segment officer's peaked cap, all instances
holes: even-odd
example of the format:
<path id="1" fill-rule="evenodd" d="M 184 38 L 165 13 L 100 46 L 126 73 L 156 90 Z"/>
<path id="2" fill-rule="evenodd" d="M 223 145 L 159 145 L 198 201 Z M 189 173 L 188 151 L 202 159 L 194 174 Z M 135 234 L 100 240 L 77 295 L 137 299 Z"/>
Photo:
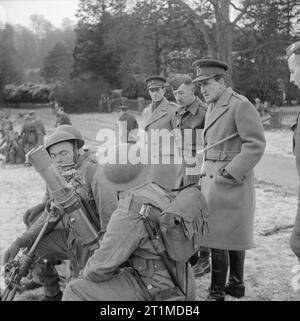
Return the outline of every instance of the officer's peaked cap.
<path id="1" fill-rule="evenodd" d="M 196 74 L 196 79 L 195 77 L 194 82 L 203 81 L 212 78 L 217 75 L 225 75 L 227 70 L 229 69 L 229 68 L 228 64 L 222 61 L 214 59 L 200 59 L 193 62 L 192 66 Z"/>
<path id="2" fill-rule="evenodd" d="M 300 54 L 300 41 L 299 41 L 297 42 L 296 42 L 292 44 L 287 47 L 286 52 L 287 58 L 289 58 L 293 53 L 297 53 Z"/>
<path id="3" fill-rule="evenodd" d="M 164 87 L 166 83 L 166 79 L 162 76 L 156 75 L 150 75 L 152 76 L 148 76 L 145 80 L 146 85 L 147 83 L 147 87 L 148 91 L 150 89 Z"/>

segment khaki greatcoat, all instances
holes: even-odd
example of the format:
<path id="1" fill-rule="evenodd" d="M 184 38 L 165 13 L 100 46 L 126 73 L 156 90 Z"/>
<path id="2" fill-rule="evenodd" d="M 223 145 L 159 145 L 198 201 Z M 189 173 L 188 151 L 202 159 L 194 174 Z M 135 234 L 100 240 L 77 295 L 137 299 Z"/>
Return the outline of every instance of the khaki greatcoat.
<path id="1" fill-rule="evenodd" d="M 205 147 L 210 145 L 238 131 L 238 136 L 221 144 L 206 152 L 204 156 L 204 164 L 201 182 L 201 188 L 206 198 L 211 214 L 208 219 L 209 233 L 204 237 L 203 245 L 211 248 L 233 250 L 245 250 L 253 247 L 253 226 L 255 205 L 254 167 L 262 157 L 265 147 L 264 130 L 258 113 L 252 104 L 243 96 L 236 93 L 230 88 L 226 88 L 222 95 L 214 106 L 210 105 L 207 112 L 203 134 Z M 223 167 L 235 179 L 227 179 L 220 175 L 220 171 Z"/>

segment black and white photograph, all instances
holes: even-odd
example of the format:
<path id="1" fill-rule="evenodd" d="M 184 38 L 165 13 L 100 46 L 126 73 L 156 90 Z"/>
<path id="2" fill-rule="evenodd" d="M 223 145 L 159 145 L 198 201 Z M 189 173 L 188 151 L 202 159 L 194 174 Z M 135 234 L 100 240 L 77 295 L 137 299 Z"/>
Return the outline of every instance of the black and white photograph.
<path id="1" fill-rule="evenodd" d="M 0 0 L 0 301 L 107 301 L 97 306 L 97 316 L 116 316 L 129 319 L 139 315 L 200 317 L 201 302 L 217 301 L 300 301 L 300 0 Z M 134 306 L 118 308 L 120 302 L 144 302 L 144 313 Z"/>

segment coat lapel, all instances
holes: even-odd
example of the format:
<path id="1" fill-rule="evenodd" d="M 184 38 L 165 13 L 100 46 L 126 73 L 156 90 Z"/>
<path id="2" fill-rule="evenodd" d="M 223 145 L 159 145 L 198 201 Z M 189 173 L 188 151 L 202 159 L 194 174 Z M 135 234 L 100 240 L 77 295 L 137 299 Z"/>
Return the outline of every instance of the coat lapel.
<path id="1" fill-rule="evenodd" d="M 213 108 L 211 104 L 209 107 L 207 113 L 207 117 L 205 121 L 205 126 L 203 132 L 204 136 L 206 132 L 209 127 L 220 117 L 227 111 L 229 107 L 228 104 L 230 99 L 232 95 L 232 89 L 230 88 L 226 88 L 224 92 Z"/>
<path id="2" fill-rule="evenodd" d="M 160 105 L 156 108 L 156 110 L 152 113 L 151 114 L 145 127 L 145 130 L 148 130 L 149 126 L 160 119 L 166 115 L 167 115 L 168 103 L 168 102 L 165 97 Z M 152 103 L 150 106 L 150 112 L 152 108 Z"/>

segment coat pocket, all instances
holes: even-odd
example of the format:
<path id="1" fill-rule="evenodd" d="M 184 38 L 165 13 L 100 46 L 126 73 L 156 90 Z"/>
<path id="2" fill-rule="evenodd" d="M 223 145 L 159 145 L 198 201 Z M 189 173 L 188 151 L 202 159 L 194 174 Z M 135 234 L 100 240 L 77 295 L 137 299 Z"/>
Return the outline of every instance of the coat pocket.
<path id="1" fill-rule="evenodd" d="M 226 178 L 223 176 L 219 174 L 217 174 L 215 180 L 215 181 L 217 184 L 232 185 L 232 186 L 239 185 L 243 184 L 243 182 L 240 182 L 233 178 L 233 179 Z"/>

